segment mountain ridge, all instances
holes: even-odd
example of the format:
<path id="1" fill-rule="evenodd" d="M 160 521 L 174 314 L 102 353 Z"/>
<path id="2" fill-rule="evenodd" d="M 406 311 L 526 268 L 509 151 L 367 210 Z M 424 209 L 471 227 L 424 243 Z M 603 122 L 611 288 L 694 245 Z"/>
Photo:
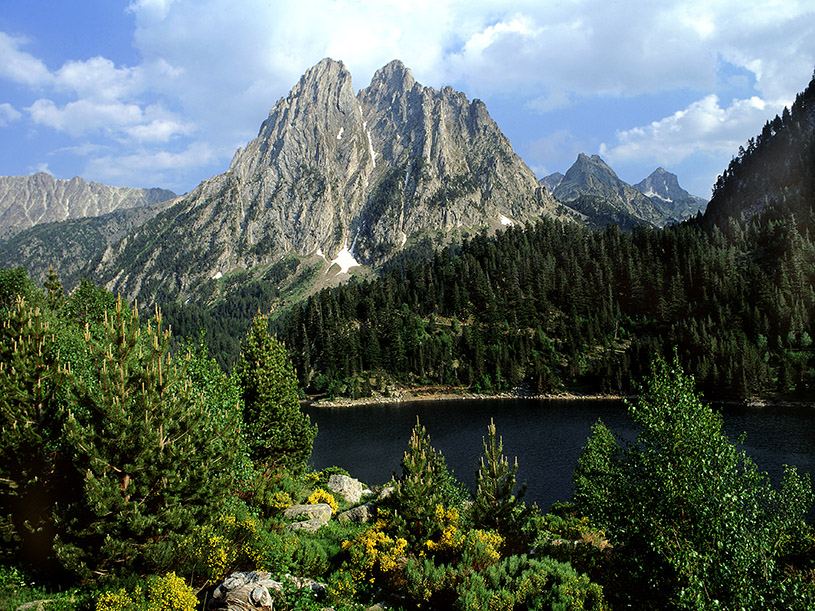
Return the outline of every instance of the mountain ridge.
<path id="1" fill-rule="evenodd" d="M 79 176 L 69 179 L 57 179 L 45 172 L 38 172 L 29 176 L 0 176 L 0 239 L 7 239 L 24 230 L 38 224 L 101 215 L 117 210 L 152 204 L 173 199 L 177 195 L 169 190 L 157 188 L 145 189 L 126 187 L 115 187 L 92 181 L 88 182 Z"/>

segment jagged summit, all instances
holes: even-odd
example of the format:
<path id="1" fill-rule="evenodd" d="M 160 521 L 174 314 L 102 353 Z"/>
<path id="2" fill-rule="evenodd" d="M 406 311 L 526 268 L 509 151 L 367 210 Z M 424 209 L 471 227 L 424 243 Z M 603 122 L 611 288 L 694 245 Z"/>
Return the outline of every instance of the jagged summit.
<path id="1" fill-rule="evenodd" d="M 411 236 L 431 233 L 445 236 L 452 232 L 530 221 L 545 215 L 574 219 L 581 215 L 557 203 L 538 183 L 532 171 L 519 158 L 480 100 L 471 100 L 448 86 L 438 90 L 418 84 L 402 61 L 394 60 L 376 72 L 369 86 L 355 94 L 350 73 L 341 62 L 326 58 L 306 72 L 287 95 L 274 105 L 255 138 L 236 153 L 227 172 L 203 182 L 178 205 L 109 252 L 96 273 L 108 287 L 142 303 L 206 295 L 210 281 L 240 270 L 260 269 L 285 256 L 310 257 L 321 253 L 327 264 L 347 252 L 357 263 L 379 266 L 405 246 Z"/>
<path id="2" fill-rule="evenodd" d="M 642 181 L 634 185 L 635 188 L 649 198 L 660 211 L 664 214 L 667 224 L 677 223 L 692 217 L 700 212 L 704 212 L 707 202 L 703 199 L 690 194 L 680 186 L 676 175 L 660 167 Z"/>

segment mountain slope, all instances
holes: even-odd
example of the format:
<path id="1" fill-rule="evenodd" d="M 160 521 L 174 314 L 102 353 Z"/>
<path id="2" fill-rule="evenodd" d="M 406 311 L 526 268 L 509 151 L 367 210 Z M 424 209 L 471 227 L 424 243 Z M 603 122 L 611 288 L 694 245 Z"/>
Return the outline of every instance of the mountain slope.
<path id="1" fill-rule="evenodd" d="M 748 141 L 746 147 L 739 147 L 739 154 L 732 159 L 728 167 L 718 178 L 703 220 L 705 226 L 727 226 L 731 219 L 748 221 L 766 211 L 779 215 L 791 211 L 802 222 L 815 212 L 815 77 L 798 97 L 790 109 L 784 108 L 782 115 L 766 122 L 760 134 Z"/>
<path id="2" fill-rule="evenodd" d="M 55 179 L 49 174 L 40 172 L 30 176 L 0 176 L 0 239 L 7 239 L 19 232 L 37 224 L 101 215 L 115 210 L 137 207 L 168 200 L 177 196 L 172 192 L 162 189 L 141 189 L 125 187 L 114 187 L 95 182 L 87 182 L 77 176 L 69 180 Z"/>
<path id="3" fill-rule="evenodd" d="M 59 222 L 41 223 L 19 232 L 7 240 L 0 242 L 0 267 L 24 266 L 32 279 L 41 282 L 46 279 L 51 266 L 58 271 L 63 286 L 69 290 L 76 285 L 86 269 L 98 262 L 108 248 L 171 205 L 172 199 L 155 203 L 117 210 L 98 216 L 71 219 Z"/>
<path id="4" fill-rule="evenodd" d="M 123 240 L 96 269 L 97 277 L 113 290 L 147 305 L 157 300 L 212 299 L 217 288 L 210 281 L 247 269 L 259 272 L 291 253 L 327 270 L 334 261 L 344 270 L 357 263 L 379 267 L 410 240 L 431 231 L 449 233 L 527 222 L 544 215 L 572 219 L 581 216 L 555 201 L 538 183 L 532 171 L 516 155 L 480 100 L 471 101 L 447 86 L 440 91 L 419 85 L 401 62 L 394 61 L 376 72 L 370 85 L 355 95 L 350 74 L 341 62 L 325 59 L 308 71 L 287 96 L 277 102 L 261 126 L 258 137 L 236 153 L 228 171 L 204 182 L 170 209 Z"/>
<path id="5" fill-rule="evenodd" d="M 694 216 L 700 212 L 704 212 L 707 202 L 703 199 L 689 193 L 680 187 L 677 176 L 660 167 L 642 181 L 632 186 L 649 198 L 657 210 L 662 213 L 665 220 L 664 224 L 676 224 Z"/>

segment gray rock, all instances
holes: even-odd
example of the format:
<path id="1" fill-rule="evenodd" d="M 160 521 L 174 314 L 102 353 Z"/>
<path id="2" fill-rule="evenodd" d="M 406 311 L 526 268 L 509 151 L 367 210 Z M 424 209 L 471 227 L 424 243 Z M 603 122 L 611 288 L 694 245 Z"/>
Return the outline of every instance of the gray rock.
<path id="1" fill-rule="evenodd" d="M 284 518 L 288 520 L 293 520 L 302 519 L 322 521 L 324 523 L 328 522 L 331 518 L 333 511 L 329 505 L 324 503 L 319 503 L 315 504 L 309 504 L 293 505 L 287 508 L 284 512 Z"/>
<path id="2" fill-rule="evenodd" d="M 15 611 L 44 611 L 49 603 L 53 602 L 53 599 L 44 599 L 40 600 L 32 601 L 19 605 L 21 606 L 16 607 Z"/>
<path id="3" fill-rule="evenodd" d="M 338 516 L 338 520 L 342 523 L 346 522 L 361 523 L 366 523 L 375 518 L 376 512 L 376 505 L 372 502 L 368 502 L 341 513 Z"/>
<path id="4" fill-rule="evenodd" d="M 387 486 L 382 488 L 377 496 L 377 500 L 382 500 L 387 498 L 392 495 L 395 491 L 395 486 Z"/>
<path id="5" fill-rule="evenodd" d="M 270 588 L 278 592 L 282 590 L 282 584 L 271 579 L 271 574 L 267 572 L 251 572 L 235 572 L 214 590 L 210 605 L 210 609 L 224 609 L 228 611 L 244 611 L 257 609 L 265 611 L 272 611 L 273 603 Z"/>
<path id="6" fill-rule="evenodd" d="M 327 521 L 313 519 L 292 523 L 285 526 L 284 530 L 292 532 L 302 530 L 308 532 L 315 532 L 327 524 Z"/>
<path id="7" fill-rule="evenodd" d="M 334 474 L 329 477 L 327 486 L 333 492 L 343 496 L 346 501 L 351 504 L 355 504 L 359 502 L 361 498 L 363 490 L 363 484 L 358 480 L 344 475 Z"/>

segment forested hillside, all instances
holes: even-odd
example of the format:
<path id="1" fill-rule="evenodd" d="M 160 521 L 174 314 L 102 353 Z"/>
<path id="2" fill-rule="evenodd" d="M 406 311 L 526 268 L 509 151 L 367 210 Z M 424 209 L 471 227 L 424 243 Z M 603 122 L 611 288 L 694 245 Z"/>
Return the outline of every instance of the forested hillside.
<path id="1" fill-rule="evenodd" d="M 537 393 L 575 387 L 590 391 L 629 392 L 652 353 L 669 352 L 676 346 L 682 361 L 695 375 L 706 395 L 713 397 L 744 397 L 773 394 L 788 396 L 807 394 L 815 380 L 812 357 L 815 248 L 793 216 L 766 213 L 745 228 L 735 225 L 731 236 L 689 225 L 658 230 L 639 229 L 627 234 L 612 226 L 601 232 L 545 220 L 529 230 L 510 229 L 494 238 L 481 236 L 439 253 L 430 261 L 410 264 L 380 280 L 351 284 L 315 295 L 289 315 L 281 332 L 304 385 L 316 391 L 366 393 L 373 375 L 362 373 L 383 371 L 407 383 L 473 386 L 480 390 L 500 390 L 526 383 Z"/>

